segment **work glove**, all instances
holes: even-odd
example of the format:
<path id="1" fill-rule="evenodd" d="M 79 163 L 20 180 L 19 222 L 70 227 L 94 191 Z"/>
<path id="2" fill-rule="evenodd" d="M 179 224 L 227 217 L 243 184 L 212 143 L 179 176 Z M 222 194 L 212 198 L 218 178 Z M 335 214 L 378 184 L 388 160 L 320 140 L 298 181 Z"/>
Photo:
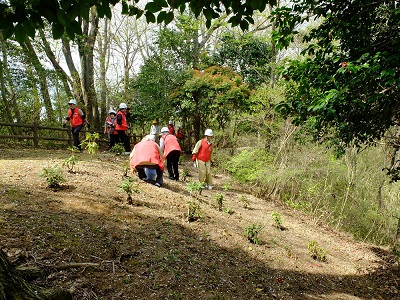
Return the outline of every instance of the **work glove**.
<path id="1" fill-rule="evenodd" d="M 193 154 L 192 157 L 192 158 L 193 163 L 196 159 L 196 154 Z"/>

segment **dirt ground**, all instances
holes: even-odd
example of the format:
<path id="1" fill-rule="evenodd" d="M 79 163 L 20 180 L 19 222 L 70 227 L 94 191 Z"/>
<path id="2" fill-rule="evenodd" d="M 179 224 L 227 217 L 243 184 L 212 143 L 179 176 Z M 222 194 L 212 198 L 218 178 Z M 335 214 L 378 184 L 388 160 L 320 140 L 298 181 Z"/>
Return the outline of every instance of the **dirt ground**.
<path id="1" fill-rule="evenodd" d="M 386 249 L 355 241 L 348 235 L 333 231 L 315 222 L 305 215 L 268 200 L 256 198 L 222 174 L 214 174 L 214 190 L 204 190 L 197 196 L 189 194 L 186 181 L 174 182 L 164 176 L 164 186 L 160 188 L 139 180 L 134 176 L 137 193 L 133 193 L 133 206 L 127 203 L 127 194 L 119 189 L 128 157 L 102 152 L 92 158 L 86 153 L 78 154 L 74 174 L 61 165 L 71 154 L 62 150 L 0 149 L 0 246 L 17 268 L 38 267 L 46 271 L 39 278 L 29 278 L 29 282 L 43 288 L 60 287 L 71 292 L 74 299 L 344 299 L 399 299 L 400 272 L 394 259 Z M 40 175 L 45 168 L 57 165 L 62 168 L 66 181 L 59 190 L 51 190 Z M 261 241 L 259 245 L 252 244 L 242 235 L 245 227 L 253 224 L 265 226 L 259 234 Z M 316 241 L 321 248 L 327 251 L 325 263 L 311 258 L 308 248 L 309 241 Z M 199 204 L 203 217 L 193 222 L 187 222 L 188 202 Z M 190 170 L 188 180 L 197 180 L 197 172 L 189 160 L 180 165 L 180 170 Z M 271 215 L 275 211 L 282 217 L 284 230 L 276 228 Z M 223 195 L 223 211 L 217 210 L 216 197 Z"/>

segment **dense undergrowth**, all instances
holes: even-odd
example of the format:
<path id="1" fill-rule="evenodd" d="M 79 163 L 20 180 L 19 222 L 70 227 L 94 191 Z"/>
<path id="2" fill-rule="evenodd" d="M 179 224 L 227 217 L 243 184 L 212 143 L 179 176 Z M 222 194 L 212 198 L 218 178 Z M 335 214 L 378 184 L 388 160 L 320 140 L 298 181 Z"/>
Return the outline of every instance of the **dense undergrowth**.
<path id="1" fill-rule="evenodd" d="M 249 147 L 238 149 L 236 154 L 232 156 L 223 151 L 218 151 L 218 157 L 222 168 L 226 169 L 237 181 L 251 188 L 252 192 L 272 201 L 282 201 L 289 207 L 303 211 L 312 216 L 316 221 L 353 234 L 356 239 L 370 242 L 380 245 L 393 245 L 395 241 L 399 212 L 399 199 L 400 187 L 399 183 L 391 183 L 383 170 L 385 159 L 385 150 L 381 147 L 369 148 L 361 152 L 349 148 L 342 157 L 337 158 L 333 151 L 322 146 L 311 143 L 301 145 L 292 141 L 287 143 L 283 148 L 281 144 L 274 147 Z"/>

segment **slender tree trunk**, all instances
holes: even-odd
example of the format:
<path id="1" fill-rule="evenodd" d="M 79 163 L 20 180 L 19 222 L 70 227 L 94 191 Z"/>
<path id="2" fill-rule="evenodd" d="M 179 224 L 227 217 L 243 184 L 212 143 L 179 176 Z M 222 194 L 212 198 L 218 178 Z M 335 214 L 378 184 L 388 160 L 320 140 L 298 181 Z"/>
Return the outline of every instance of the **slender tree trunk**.
<path id="1" fill-rule="evenodd" d="M 76 68 L 72 57 L 70 45 L 70 41 L 66 38 L 62 38 L 63 49 L 63 53 L 70 73 L 72 78 L 72 83 L 73 91 L 75 98 L 78 102 L 83 102 L 83 96 L 81 83 L 81 79 L 79 73 Z"/>
<path id="2" fill-rule="evenodd" d="M 51 48 L 47 39 L 42 29 L 39 29 L 39 33 L 43 44 L 43 47 L 47 56 L 51 62 L 59 77 L 64 87 L 64 89 L 68 98 L 71 99 L 73 98 L 73 94 L 71 91 L 69 84 L 73 85 L 73 82 L 65 72 L 58 62 L 55 55 L 51 49 Z"/>
<path id="3" fill-rule="evenodd" d="M 40 87 L 41 94 L 43 99 L 43 103 L 45 107 L 48 118 L 50 122 L 54 123 L 55 121 L 54 113 L 51 101 L 47 83 L 47 78 L 45 70 L 41 64 L 39 59 L 31 43 L 30 39 L 27 39 L 23 45 L 23 49 L 30 60 L 37 73 Z"/>
<path id="4" fill-rule="evenodd" d="M 110 39 L 108 30 L 109 24 L 107 18 L 104 18 L 104 25 L 103 34 L 99 35 L 98 42 L 98 47 L 100 67 L 100 76 L 99 81 L 101 89 L 100 98 L 100 107 L 101 112 L 100 119 L 103 120 L 106 118 L 107 114 L 108 101 L 107 100 L 107 84 L 106 80 L 107 64 L 108 59 L 107 58 L 107 54 L 109 53 L 109 49 Z"/>
<path id="5" fill-rule="evenodd" d="M 8 104 L 8 107 L 12 107 L 15 118 L 18 123 L 22 122 L 21 121 L 21 114 L 17 103 L 16 96 L 8 67 L 7 45 L 5 41 L 3 39 L 1 33 L 0 35 L 1 46 L 3 57 L 3 72 L 6 84 L 5 83 L 5 87 L 8 93 L 11 100 Z M 14 121 L 13 119 L 10 121 Z"/>
<path id="6" fill-rule="evenodd" d="M 11 111 L 9 103 L 7 99 L 7 94 L 5 82 L 4 77 L 3 68 L 3 64 L 1 60 L 0 61 L 0 80 L 1 96 L 3 104 L 3 108 L 5 113 L 5 115 L 7 122 L 11 123 L 13 122 L 12 111 Z"/>
<path id="7" fill-rule="evenodd" d="M 90 23 L 84 20 L 82 21 L 83 27 L 83 32 L 84 38 L 79 41 L 79 51 L 81 64 L 82 76 L 83 97 L 86 107 L 86 112 L 89 122 L 95 125 L 95 128 L 100 128 L 100 124 L 98 106 L 97 97 L 95 92 L 94 79 L 94 64 L 93 59 L 94 45 L 97 36 L 99 19 L 94 7 L 90 10 L 91 18 Z"/>

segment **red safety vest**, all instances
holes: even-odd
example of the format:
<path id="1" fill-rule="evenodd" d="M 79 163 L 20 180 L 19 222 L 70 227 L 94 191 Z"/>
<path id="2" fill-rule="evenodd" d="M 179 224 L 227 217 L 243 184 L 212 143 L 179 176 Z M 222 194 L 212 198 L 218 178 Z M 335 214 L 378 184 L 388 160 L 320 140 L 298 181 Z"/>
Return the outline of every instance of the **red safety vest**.
<path id="1" fill-rule="evenodd" d="M 168 134 L 166 134 L 161 137 L 164 141 L 164 157 L 167 157 L 170 152 L 175 150 L 179 150 L 181 153 L 181 148 L 177 139 L 174 135 Z"/>
<path id="2" fill-rule="evenodd" d="M 120 126 L 117 122 L 116 125 L 115 129 L 117 130 L 120 130 L 127 131 L 128 127 L 129 128 L 127 123 L 126 114 L 124 113 L 120 110 L 119 110 L 116 117 L 118 117 L 118 115 L 121 115 L 122 117 L 122 123 Z"/>
<path id="3" fill-rule="evenodd" d="M 207 139 L 208 138 L 201 139 L 202 143 L 197 154 L 197 159 L 198 159 L 204 162 L 208 162 L 211 158 L 211 156 L 213 145 L 212 143 L 208 144 Z"/>
<path id="4" fill-rule="evenodd" d="M 73 127 L 76 127 L 83 124 L 83 120 L 80 114 L 79 115 L 79 110 L 81 110 L 77 107 L 76 106 L 73 110 L 72 108 L 68 110 L 68 117 L 71 123 L 72 128 Z"/>
<path id="5" fill-rule="evenodd" d="M 109 133 L 110 129 L 112 128 L 111 125 L 112 124 L 116 125 L 116 118 L 115 116 L 112 120 L 110 116 L 107 116 L 106 120 L 105 124 L 106 122 L 106 133 Z M 112 129 L 114 129 L 111 134 L 118 134 L 115 129 L 115 127 Z"/>
<path id="6" fill-rule="evenodd" d="M 135 145 L 135 149 L 132 158 L 131 156 L 130 164 L 131 168 L 135 168 L 140 165 L 146 166 L 147 165 L 158 165 L 163 172 L 164 170 L 164 164 L 160 155 L 158 146 L 155 142 L 148 140 L 139 142 Z"/>
<path id="7" fill-rule="evenodd" d="M 169 133 L 173 135 L 175 135 L 175 132 L 174 125 L 170 124 L 168 128 L 169 128 Z"/>

